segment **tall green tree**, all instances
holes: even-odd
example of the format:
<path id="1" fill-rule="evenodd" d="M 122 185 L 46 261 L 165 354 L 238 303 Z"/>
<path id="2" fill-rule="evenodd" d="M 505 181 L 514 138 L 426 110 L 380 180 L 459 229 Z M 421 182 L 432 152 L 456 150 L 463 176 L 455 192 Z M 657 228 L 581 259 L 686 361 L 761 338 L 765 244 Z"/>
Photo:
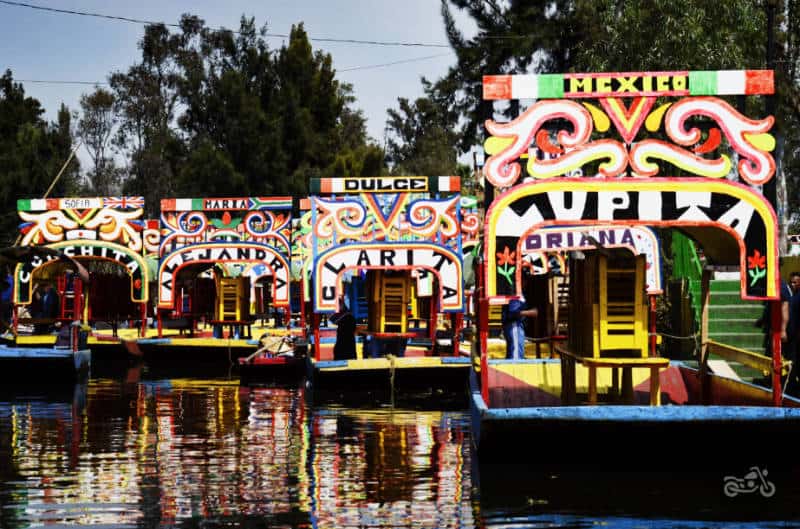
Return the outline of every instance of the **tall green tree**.
<path id="1" fill-rule="evenodd" d="M 185 148 L 176 125 L 176 108 L 178 104 L 178 84 L 183 81 L 177 59 L 178 52 L 185 43 L 184 39 L 187 29 L 177 35 L 171 34 L 164 25 L 148 25 L 139 46 L 142 51 L 141 61 L 134 64 L 125 72 L 114 72 L 109 78 L 115 101 L 115 111 L 119 119 L 115 145 L 128 161 L 128 173 L 122 190 L 127 194 L 145 196 L 146 217 L 159 218 L 161 198 L 176 196 L 176 180 L 185 155 Z M 183 28 L 191 28 L 201 24 L 195 17 L 184 17 L 181 22 Z"/>
<path id="2" fill-rule="evenodd" d="M 174 196 L 207 196 L 212 193 L 226 196 L 280 194 L 307 195 L 308 179 L 347 170 L 383 172 L 381 150 L 367 140 L 366 122 L 361 111 L 353 108 L 352 86 L 338 81 L 331 56 L 312 49 L 302 24 L 293 27 L 286 45 L 271 51 L 265 40 L 266 27 L 257 28 L 253 19 L 242 17 L 237 31 L 211 29 L 198 17 L 184 15 L 178 31 L 172 33 L 162 25 L 148 26 L 140 45 L 143 60 L 125 71 L 110 76 L 120 122 L 117 144 L 130 160 L 125 190 L 129 193 L 146 195 L 149 215 L 157 214 L 159 198 Z"/>
<path id="3" fill-rule="evenodd" d="M 15 241 L 18 233 L 17 200 L 21 198 L 43 197 L 51 187 L 50 196 L 63 196 L 75 186 L 74 176 L 79 165 L 75 158 L 64 168 L 73 148 L 69 112 L 63 105 L 58 115 L 58 123 L 48 124 L 42 117 L 44 110 L 38 100 L 26 96 L 22 84 L 14 82 L 12 72 L 8 69 L 0 79 L 0 244 L 10 244 Z M 63 166 L 64 170 L 59 179 L 54 180 Z"/>
<path id="4" fill-rule="evenodd" d="M 114 97 L 111 92 L 97 86 L 95 91 L 90 94 L 84 94 L 80 99 L 80 104 L 82 116 L 78 123 L 78 134 L 91 157 L 93 166 L 89 173 L 89 179 L 92 191 L 100 196 L 109 196 L 116 193 L 120 175 L 115 165 L 110 141 L 115 131 L 117 120 L 114 110 Z"/>
<path id="5" fill-rule="evenodd" d="M 399 109 L 388 109 L 386 157 L 394 174 L 443 175 L 456 174 L 458 165 L 457 158 L 458 152 L 457 148 L 458 138 L 456 130 L 458 116 L 445 105 L 435 99 L 431 84 L 423 78 L 423 86 L 428 96 L 419 98 L 412 103 L 407 98 L 398 98 Z"/>

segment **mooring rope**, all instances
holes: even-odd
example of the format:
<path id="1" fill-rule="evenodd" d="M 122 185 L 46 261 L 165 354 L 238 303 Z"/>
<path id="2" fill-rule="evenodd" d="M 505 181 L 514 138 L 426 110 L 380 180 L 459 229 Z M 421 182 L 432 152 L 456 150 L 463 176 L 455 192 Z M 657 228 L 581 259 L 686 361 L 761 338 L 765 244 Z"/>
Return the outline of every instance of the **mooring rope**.
<path id="1" fill-rule="evenodd" d="M 386 357 L 389 361 L 390 373 L 390 382 L 391 402 L 391 406 L 394 407 L 395 389 L 395 355 L 391 354 L 387 354 Z"/>

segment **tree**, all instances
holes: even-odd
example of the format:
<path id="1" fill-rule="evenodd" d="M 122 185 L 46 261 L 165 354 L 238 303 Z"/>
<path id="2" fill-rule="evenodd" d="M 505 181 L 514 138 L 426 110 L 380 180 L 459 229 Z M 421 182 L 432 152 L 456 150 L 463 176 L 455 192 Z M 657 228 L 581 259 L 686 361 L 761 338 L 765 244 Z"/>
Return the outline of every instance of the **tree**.
<path id="1" fill-rule="evenodd" d="M 386 157 L 392 167 L 393 174 L 442 175 L 455 174 L 457 166 L 457 137 L 454 131 L 456 125 L 455 115 L 429 97 L 422 97 L 411 103 L 405 98 L 398 98 L 399 109 L 388 109 L 387 130 L 389 134 L 387 138 Z M 426 91 L 431 92 L 431 85 L 423 79 Z"/>
<path id="2" fill-rule="evenodd" d="M 80 163 L 76 156 L 69 157 L 76 146 L 73 135 L 72 120 L 72 115 L 67 106 L 62 103 L 59 108 L 57 116 L 57 122 L 52 126 L 53 134 L 53 141 L 55 152 L 62 156 L 66 153 L 70 161 L 59 178 L 63 183 L 59 189 L 63 190 L 64 196 L 79 196 L 85 193 L 85 190 L 81 183 Z"/>
<path id="3" fill-rule="evenodd" d="M 178 85 L 183 81 L 177 59 L 178 52 L 185 43 L 186 35 L 203 23 L 195 17 L 184 17 L 181 21 L 183 32 L 172 36 L 165 26 L 159 24 L 146 26 L 144 35 L 139 44 L 142 54 L 142 60 L 130 67 L 127 72 L 115 72 L 110 77 L 110 82 L 115 98 L 115 109 L 120 121 L 114 144 L 128 159 L 127 177 L 123 190 L 126 194 L 145 196 L 146 217 L 158 218 L 160 214 L 160 199 L 176 195 L 176 181 L 186 150 L 177 130 L 175 114 L 178 100 Z"/>
<path id="4" fill-rule="evenodd" d="M 59 124 L 48 124 L 41 118 L 44 112 L 39 101 L 26 96 L 22 84 L 14 82 L 12 72 L 8 69 L 0 79 L 0 212 L 0 244 L 10 244 L 14 242 L 18 234 L 17 199 L 43 197 L 50 188 L 50 196 L 63 196 L 75 186 L 74 176 L 78 168 L 78 161 L 73 157 L 59 179 L 53 181 L 69 158 L 72 148 L 69 111 L 63 106 L 58 116 Z"/>
<path id="5" fill-rule="evenodd" d="M 187 187 L 186 192 L 191 193 L 192 189 L 202 189 L 207 196 L 225 196 L 238 194 L 234 191 L 244 186 L 244 176 L 237 172 L 227 156 L 207 140 L 203 140 L 192 149 L 181 171 L 179 180 Z M 230 193 L 233 188 L 234 193 Z"/>
<path id="6" fill-rule="evenodd" d="M 266 27 L 257 28 L 253 19 L 242 17 L 237 31 L 210 29 L 198 17 L 183 15 L 178 32 L 172 33 L 162 25 L 147 26 L 141 44 L 142 60 L 127 70 L 110 76 L 120 122 L 116 145 L 129 159 L 126 193 L 145 195 L 149 215 L 158 214 L 159 198 L 171 196 L 204 196 L 212 192 L 227 196 L 283 194 L 307 195 L 308 178 L 327 175 L 334 167 L 373 167 L 379 158 L 368 142 L 363 114 L 353 108 L 352 87 L 336 80 L 331 56 L 312 49 L 302 24 L 293 27 L 287 44 L 277 50 L 270 50 L 265 41 Z M 215 174 L 208 167 L 218 168 Z"/>
<path id="7" fill-rule="evenodd" d="M 80 104 L 83 116 L 78 123 L 78 133 L 91 157 L 93 162 L 93 167 L 90 173 L 90 181 L 92 190 L 100 196 L 110 196 L 115 192 L 119 177 L 110 149 L 110 140 L 115 130 L 117 121 L 114 111 L 114 97 L 112 93 L 97 86 L 94 92 L 81 97 Z"/>

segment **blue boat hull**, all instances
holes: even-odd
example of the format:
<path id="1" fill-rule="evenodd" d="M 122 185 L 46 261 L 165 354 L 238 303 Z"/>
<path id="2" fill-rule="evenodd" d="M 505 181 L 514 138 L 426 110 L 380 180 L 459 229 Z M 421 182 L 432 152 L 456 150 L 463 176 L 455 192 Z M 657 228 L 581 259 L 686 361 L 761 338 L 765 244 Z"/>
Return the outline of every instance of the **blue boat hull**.
<path id="1" fill-rule="evenodd" d="M 91 351 L 87 349 L 75 351 L 59 348 L 31 348 L 0 346 L 0 379 L 7 383 L 26 383 L 37 382 L 60 383 L 72 383 L 83 380 L 88 377 L 91 365 Z"/>
<path id="2" fill-rule="evenodd" d="M 657 406 L 621 405 L 579 406 L 546 406 L 488 409 L 472 376 L 470 406 L 474 447 L 481 464 L 529 464 L 545 469 L 571 470 L 652 471 L 691 467 L 706 470 L 732 470 L 741 466 L 762 465 L 785 468 L 789 465 L 800 465 L 784 450 L 775 450 L 776 446 L 788 446 L 789 440 L 800 437 L 800 408 L 788 407 L 714 405 L 679 405 Z"/>

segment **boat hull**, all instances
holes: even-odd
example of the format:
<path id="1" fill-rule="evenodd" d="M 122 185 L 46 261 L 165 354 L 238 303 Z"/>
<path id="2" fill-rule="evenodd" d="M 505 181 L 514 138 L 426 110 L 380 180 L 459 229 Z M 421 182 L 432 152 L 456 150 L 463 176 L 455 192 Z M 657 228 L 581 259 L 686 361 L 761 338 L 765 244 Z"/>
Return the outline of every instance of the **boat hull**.
<path id="1" fill-rule="evenodd" d="M 91 352 L 87 349 L 75 351 L 59 348 L 33 348 L 0 346 L 0 379 L 7 383 L 26 383 L 39 381 L 53 383 L 72 383 L 83 380 L 88 377 L 91 365 Z"/>
<path id="2" fill-rule="evenodd" d="M 310 367 L 312 389 L 314 399 L 320 401 L 345 401 L 350 404 L 368 402 L 436 402 L 447 407 L 458 406 L 464 407 L 467 403 L 470 360 L 465 357 L 400 357 L 396 358 L 372 358 L 368 359 L 313 362 Z"/>
<path id="3" fill-rule="evenodd" d="M 306 358 L 288 356 L 254 358 L 248 361 L 240 360 L 239 369 L 240 383 L 245 384 L 270 384 L 293 385 L 299 384 L 305 376 L 306 370 Z"/>
<path id="4" fill-rule="evenodd" d="M 471 379 L 471 395 L 470 406 L 474 447 L 481 464 L 529 464 L 543 469 L 628 471 L 633 470 L 653 471 L 688 467 L 707 470 L 733 470 L 739 466 L 764 465 L 786 469 L 788 465 L 798 465 L 782 450 L 776 450 L 773 445 L 800 436 L 800 411 L 795 400 L 787 398 L 787 407 L 724 404 L 718 405 L 685 404 L 660 406 L 626 405 L 487 407 L 473 375 Z M 749 397 L 753 392 L 752 386 L 747 388 Z"/>

